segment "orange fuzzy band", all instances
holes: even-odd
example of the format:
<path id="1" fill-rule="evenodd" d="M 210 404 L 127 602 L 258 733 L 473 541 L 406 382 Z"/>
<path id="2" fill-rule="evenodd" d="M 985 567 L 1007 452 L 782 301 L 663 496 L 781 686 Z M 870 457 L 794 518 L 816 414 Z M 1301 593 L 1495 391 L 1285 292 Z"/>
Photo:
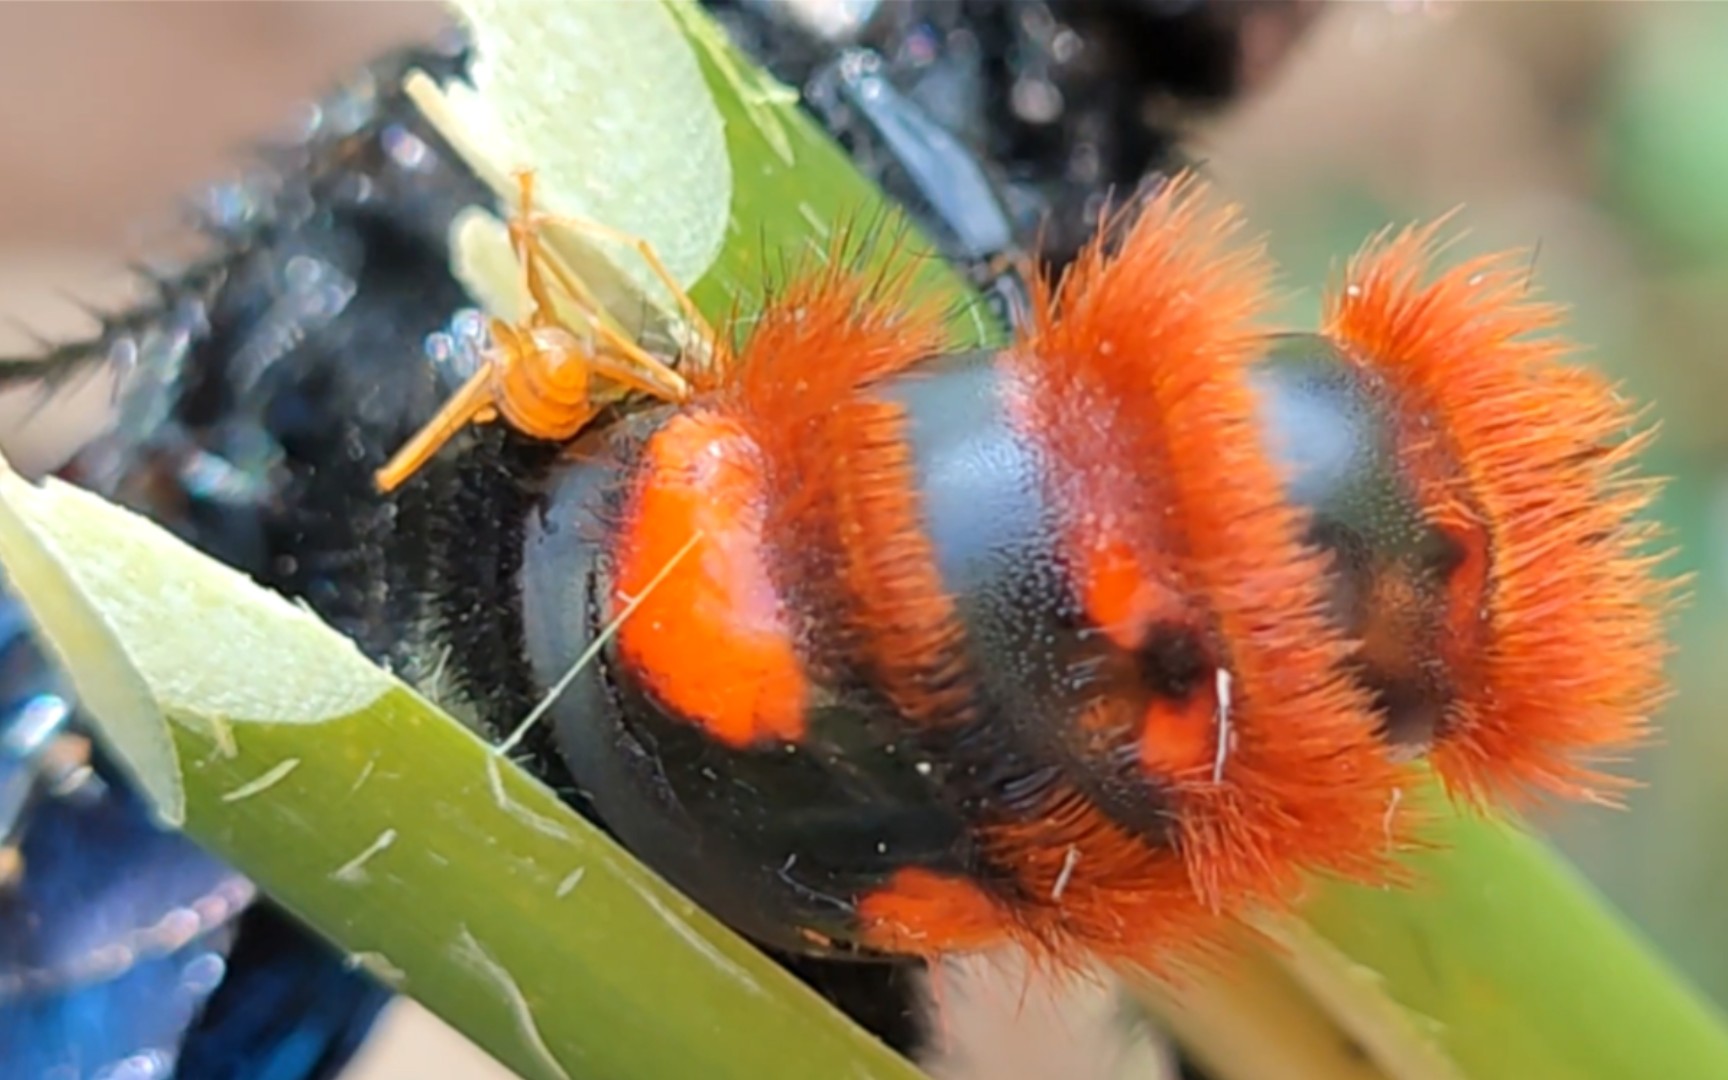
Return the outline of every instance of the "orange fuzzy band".
<path id="1" fill-rule="evenodd" d="M 1489 546 L 1479 609 L 1465 612 L 1478 639 L 1431 755 L 1452 790 L 1478 800 L 1533 789 L 1569 797 L 1598 798 L 1618 784 L 1594 768 L 1642 739 L 1665 694 L 1663 621 L 1674 596 L 1673 585 L 1654 576 L 1656 559 L 1644 550 L 1651 530 L 1635 519 L 1654 494 L 1654 484 L 1630 475 L 1632 459 L 1648 442 L 1632 411 L 1600 376 L 1563 362 L 1571 347 L 1552 333 L 1558 309 L 1529 300 L 1526 267 L 1503 255 L 1479 259 L 1430 277 L 1436 229 L 1432 226 L 1377 238 L 1352 262 L 1345 285 L 1329 296 L 1324 329 L 1353 363 L 1372 370 L 1390 386 L 1401 410 L 1433 419 L 1468 491 L 1455 493 L 1479 509 Z"/>
<path id="2" fill-rule="evenodd" d="M 1344 670 L 1351 646 L 1325 614 L 1325 563 L 1304 544 L 1305 518 L 1286 501 L 1282 478 L 1263 442 L 1249 371 L 1262 355 L 1268 271 L 1259 248 L 1237 243 L 1238 215 L 1209 205 L 1201 185 L 1183 177 L 1148 201 L 1125 229 L 1106 228 L 1057 285 L 1036 285 L 1032 320 L 1010 358 L 1023 398 L 1024 421 L 1070 479 L 1055 495 L 1072 503 L 1069 546 L 1081 552 L 1076 564 L 1105 568 L 1080 585 L 1096 618 L 1103 608 L 1130 617 L 1144 600 L 1144 619 L 1163 620 L 1176 608 L 1164 591 L 1178 588 L 1190 604 L 1184 624 L 1197 623 L 1223 653 L 1228 724 L 1219 763 L 1168 778 L 1191 888 L 1218 906 L 1244 900 L 1286 903 L 1304 868 L 1372 878 L 1384 872 L 1404 770 L 1384 753 L 1371 700 Z M 1120 586 L 1126 552 L 1148 588 L 1135 592 Z M 1112 476 L 1110 463 L 1122 463 L 1127 479 Z M 1164 760 L 1142 744 L 1142 761 Z"/>

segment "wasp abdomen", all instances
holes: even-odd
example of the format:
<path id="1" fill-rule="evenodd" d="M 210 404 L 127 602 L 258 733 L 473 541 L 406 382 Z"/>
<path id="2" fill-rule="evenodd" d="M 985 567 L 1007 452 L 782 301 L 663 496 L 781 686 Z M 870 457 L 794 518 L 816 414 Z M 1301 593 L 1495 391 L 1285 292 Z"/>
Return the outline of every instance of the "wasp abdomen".
<path id="1" fill-rule="evenodd" d="M 1186 749 L 1190 764 L 1212 765 L 1219 747 L 1216 666 L 1201 659 L 1192 678 L 1177 685 L 1160 676 L 1170 636 L 1147 642 L 1144 649 L 1124 649 L 1085 607 L 1064 542 L 1063 519 L 1071 516 L 1052 455 L 1013 415 L 1014 379 L 995 354 L 968 353 L 931 362 L 880 391 L 905 410 L 907 444 L 916 469 L 924 533 L 928 537 L 942 583 L 963 626 L 978 697 L 1028 754 L 1061 767 L 1065 777 L 1119 825 L 1158 844 L 1172 843 L 1171 808 L 1159 789 Z M 1169 729 L 1150 732 L 1156 702 L 1173 704 L 1194 716 L 1187 748 L 1173 747 Z M 1150 739 L 1173 757 L 1148 764 L 1140 751 Z M 1185 625 L 1170 635 L 1192 643 L 1203 631 Z"/>
<path id="2" fill-rule="evenodd" d="M 1140 706 L 1169 687 L 1145 676 L 1151 667 L 1089 624 L 1064 571 L 1043 452 L 1012 424 L 999 357 L 976 353 L 945 357 L 855 391 L 817 422 L 826 428 L 850 411 L 892 416 L 894 440 L 880 444 L 908 467 L 898 476 L 916 543 L 882 579 L 919 581 L 926 613 L 901 613 L 899 629 L 927 646 L 904 654 L 870 621 L 872 600 L 846 586 L 848 522 L 876 511 L 858 508 L 832 468 L 817 456 L 777 460 L 718 405 L 646 414 L 613 431 L 552 479 L 545 511 L 530 528 L 523 594 L 530 652 L 540 684 L 551 685 L 616 622 L 616 636 L 553 707 L 558 743 L 579 784 L 620 837 L 713 909 L 763 940 L 804 951 L 949 949 L 960 933 L 983 945 L 1015 934 L 1029 909 L 1060 906 L 1068 889 L 1084 897 L 1092 868 L 1062 870 L 1067 848 L 1054 842 L 1055 865 L 1018 857 L 1044 829 L 1073 830 L 1141 848 L 1147 882 L 1177 868 L 1170 811 L 1140 760 Z M 894 547 L 896 537 L 857 532 L 856 543 Z M 1201 709 L 1209 726 L 1218 720 L 1210 698 Z"/>
<path id="3" fill-rule="evenodd" d="M 1160 446 L 1143 430 L 1196 407 L 1213 423 L 1221 463 L 1262 459 L 1242 367 L 1222 364 L 1171 412 L 1135 392 L 1114 398 L 1078 348 L 1111 365 L 1112 344 L 1054 341 L 997 352 L 947 353 L 914 311 L 859 309 L 856 281 L 836 275 L 769 309 L 733 373 L 683 407 L 649 411 L 574 446 L 548 480 L 545 508 L 530 529 L 522 589 L 530 657 L 540 686 L 554 686 L 578 658 L 589 658 L 552 711 L 560 750 L 601 817 L 633 848 L 726 919 L 767 941 L 800 949 L 932 953 L 1014 940 L 1152 957 L 1186 933 L 1202 940 L 1219 904 L 1276 892 L 1296 866 L 1374 862 L 1378 848 L 1346 838 L 1380 830 L 1389 775 L 1377 762 L 1368 707 L 1332 661 L 1347 654 L 1314 608 L 1321 591 L 1287 514 L 1221 590 L 1184 529 L 1211 466 L 1193 451 Z M 1193 362 L 1179 338 L 1163 353 L 1123 330 L 1121 342 L 1147 375 Z M 1253 353 L 1228 319 L 1197 326 L 1208 362 Z M 1322 775 L 1283 790 L 1256 779 L 1288 753 Z M 1256 514 L 1283 506 L 1272 470 L 1248 476 Z M 1214 282 L 1151 284 L 1154 314 L 1173 296 Z M 1139 242 L 1166 243 L 1179 226 L 1153 218 Z M 1257 814 L 1320 828 L 1268 832 Z"/>
<path id="4" fill-rule="evenodd" d="M 812 952 L 935 954 L 1017 941 L 1059 959 L 1089 954 L 1150 964 L 1217 938 L 1225 916 L 1291 902 L 1305 870 L 1380 880 L 1405 828 L 1399 812 L 1409 757 L 1429 752 L 1455 790 L 1582 789 L 1586 756 L 1638 733 L 1658 692 L 1660 586 L 1650 579 L 1629 516 L 1644 491 L 1622 471 L 1637 442 L 1613 445 L 1624 415 L 1601 385 L 1550 363 L 1558 348 L 1513 345 L 1535 316 L 1498 310 L 1500 278 L 1458 271 L 1418 294 L 1408 250 L 1380 256 L 1325 334 L 1269 338 L 1254 322 L 1263 277 L 1253 257 L 1223 247 L 1230 223 L 1178 185 L 1150 201 L 1111 255 L 1095 246 L 1057 287 L 1036 287 L 1030 326 L 998 352 L 946 349 L 939 315 L 908 305 L 898 283 L 833 265 L 770 302 L 740 348 L 688 402 L 643 411 L 568 448 L 546 475 L 521 574 L 526 642 L 537 690 L 582 665 L 552 711 L 558 749 L 600 816 L 632 848 L 734 925 L 772 944 Z"/>

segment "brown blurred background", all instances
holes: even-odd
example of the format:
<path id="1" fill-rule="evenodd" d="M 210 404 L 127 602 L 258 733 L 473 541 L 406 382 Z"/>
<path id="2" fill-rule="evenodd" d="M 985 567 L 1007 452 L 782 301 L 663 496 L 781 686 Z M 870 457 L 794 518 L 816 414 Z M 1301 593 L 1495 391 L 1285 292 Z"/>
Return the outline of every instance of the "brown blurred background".
<path id="1" fill-rule="evenodd" d="M 1337 3 L 1262 97 L 1204 133 L 1198 149 L 1222 184 L 1246 203 L 1286 267 L 1291 319 L 1311 323 L 1320 285 L 1364 237 L 1385 224 L 1464 205 L 1469 249 L 1536 245 L 1535 274 L 1547 293 L 1575 306 L 1574 330 L 1598 362 L 1656 405 L 1665 433 L 1657 466 L 1676 479 L 1660 510 L 1681 547 L 1681 566 L 1697 573 L 1696 599 L 1679 628 L 1678 698 L 1665 721 L 1665 743 L 1640 757 L 1641 789 L 1627 814 L 1589 810 L 1542 823 L 1597 882 L 1718 1000 L 1728 1000 L 1728 849 L 1718 840 L 1728 822 L 1728 733 L 1716 704 L 1728 698 L 1728 602 L 1724 534 L 1728 527 L 1728 425 L 1717 418 L 1728 373 L 1728 6 L 1687 4 Z M 0 81 L 0 309 L 48 332 L 76 333 L 82 318 L 60 292 L 94 300 L 114 295 L 118 262 L 144 245 L 179 195 L 224 172 L 248 140 L 284 126 L 310 96 L 381 48 L 438 24 L 438 6 L 419 3 L 77 4 L 0 4 L 0 39 L 9 45 Z M 497 1075 L 445 1030 L 403 1008 L 367 1057 L 368 1079 Z M 31 441 L 63 444 L 72 438 L 66 417 L 31 421 Z M 1019 1024 L 995 1043 L 1005 1060 L 1027 1057 L 1013 1040 L 1038 1038 L 1038 1024 Z M 19 411 L 0 411 L 0 438 L 18 435 Z M 0 348 L 19 342 L 0 326 Z"/>

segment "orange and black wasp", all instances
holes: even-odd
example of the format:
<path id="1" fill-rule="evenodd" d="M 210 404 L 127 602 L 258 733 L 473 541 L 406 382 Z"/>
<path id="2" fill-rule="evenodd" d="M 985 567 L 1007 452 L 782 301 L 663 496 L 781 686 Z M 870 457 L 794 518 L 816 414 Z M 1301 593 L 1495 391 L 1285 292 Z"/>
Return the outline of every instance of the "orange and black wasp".
<path id="1" fill-rule="evenodd" d="M 75 473 L 143 502 L 214 550 L 311 602 L 378 656 L 406 663 L 448 651 L 453 690 L 499 731 L 510 729 L 591 644 L 604 647 L 554 706 L 535 763 L 641 853 L 903 1046 L 919 1039 L 891 977 L 905 962 L 858 965 L 823 957 L 919 958 L 1013 940 L 1064 958 L 1085 951 L 1145 965 L 1208 940 L 1242 904 L 1285 901 L 1300 869 L 1379 874 L 1405 758 L 1428 750 L 1463 791 L 1599 787 L 1578 765 L 1637 734 L 1655 693 L 1652 619 L 1661 589 L 1626 558 L 1637 486 L 1624 480 L 1623 410 L 1592 380 L 1557 364 L 1559 345 L 1511 348 L 1552 316 L 1508 291 L 1497 269 L 1427 281 L 1419 235 L 1375 247 L 1348 279 L 1321 334 L 1270 336 L 1262 321 L 1264 263 L 1190 187 L 1149 204 L 1039 294 L 1011 350 L 956 354 L 939 320 L 890 280 L 815 274 L 788 281 L 754 334 L 714 333 L 716 364 L 697 372 L 588 325 L 493 323 L 481 338 L 485 380 L 453 379 L 419 347 L 469 301 L 445 270 L 443 211 L 487 198 L 421 127 L 405 126 L 433 160 L 401 149 L 402 115 L 343 136 L 387 183 L 356 192 L 336 167 L 302 176 L 312 214 L 243 219 L 211 277 L 191 293 L 170 282 L 159 321 L 103 335 L 136 345 L 169 328 L 140 371 L 175 373 L 163 424 L 135 425 L 78 459 Z M 353 282 L 350 305 L 242 374 L 223 369 L 279 254 L 295 249 Z M 487 391 L 502 422 L 464 433 L 388 500 L 373 491 L 373 474 L 461 384 Z M 843 80 L 825 103 L 852 107 L 859 144 L 897 149 Z M 1150 165 L 1125 133 L 1120 173 L 1090 184 L 1059 218 Z M 672 777 L 701 820 L 670 819 L 650 794 Z M 193 484 L 246 457 L 259 430 L 267 452 L 233 484 Z M 1546 402 L 1515 447 L 1504 439 L 1512 403 Z M 1312 423 L 1347 438 L 1343 460 L 1314 461 Z M 605 379 L 639 395 L 595 414 L 589 388 Z M 510 381 L 558 358 L 549 394 Z M 1556 584 L 1579 574 L 1602 585 L 1584 607 Z M 711 773 L 764 794 L 754 802 L 712 788 Z M 532 212 L 517 215 L 525 263 L 534 263 Z M 714 839 L 714 862 L 689 859 L 693 836 Z M 1037 138 L 1015 139 L 1013 153 L 1037 158 Z M 1183 310 L 1172 281 L 1206 300 Z"/>
<path id="2" fill-rule="evenodd" d="M 1269 268 L 1196 182 L 1180 177 L 1119 218 L 1059 277 L 1033 276 L 1028 318 L 1002 350 L 961 350 L 947 339 L 942 310 L 916 301 L 907 272 L 857 270 L 841 253 L 782 284 L 744 331 L 703 329 L 713 359 L 683 374 L 616 337 L 547 332 L 544 290 L 527 327 L 506 330 L 474 379 L 487 413 L 543 425 L 506 436 L 554 446 L 525 468 L 497 603 L 518 618 L 525 698 L 550 696 L 551 744 L 603 821 L 667 877 L 758 941 L 818 955 L 929 957 L 1016 943 L 1056 965 L 1095 958 L 1153 968 L 1215 944 L 1242 912 L 1289 906 L 1310 871 L 1381 880 L 1408 828 L 1398 809 L 1424 755 L 1457 793 L 1480 801 L 1538 791 L 1591 798 L 1614 786 L 1593 764 L 1641 738 L 1660 697 L 1665 585 L 1653 575 L 1634 516 L 1651 490 L 1627 471 L 1643 440 L 1611 386 L 1566 363 L 1552 310 L 1528 299 L 1521 269 L 1504 257 L 1431 273 L 1432 228 L 1374 240 L 1352 265 L 1319 333 L 1275 336 L 1264 323 Z M 620 419 L 593 425 L 599 402 L 537 391 L 571 367 L 650 394 Z M 527 180 L 514 231 L 529 281 L 568 280 L 534 239 Z M 419 439 L 379 476 L 391 488 L 427 456 Z"/>

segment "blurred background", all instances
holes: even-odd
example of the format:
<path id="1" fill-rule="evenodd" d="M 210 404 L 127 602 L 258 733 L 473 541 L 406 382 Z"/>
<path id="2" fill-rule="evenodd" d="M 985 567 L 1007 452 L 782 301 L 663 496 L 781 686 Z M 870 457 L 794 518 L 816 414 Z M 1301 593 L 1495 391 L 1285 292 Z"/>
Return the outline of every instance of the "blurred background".
<path id="1" fill-rule="evenodd" d="M 1366 236 L 1387 224 L 1464 207 L 1465 251 L 1530 247 L 1539 288 L 1573 307 L 1573 335 L 1640 400 L 1653 402 L 1664 430 L 1653 466 L 1674 480 L 1659 510 L 1680 550 L 1678 568 L 1695 573 L 1694 600 L 1678 624 L 1677 697 L 1664 722 L 1664 739 L 1636 762 L 1643 786 L 1624 814 L 1589 808 L 1540 823 L 1594 880 L 1719 1002 L 1728 1003 L 1728 843 L 1728 730 L 1718 707 L 1728 694 L 1728 418 L 1718 414 L 1728 399 L 1728 4 L 1336 3 L 1321 15 L 1291 62 L 1256 98 L 1198 135 L 1195 152 L 1267 233 L 1284 268 L 1291 322 L 1312 324 L 1322 286 Z M 230 169 L 247 142 L 289 124 L 307 99 L 378 50 L 439 24 L 440 8 L 425 3 L 58 4 L 0 4 L 0 39 L 9 44 L 0 89 L 0 310 L 53 337 L 89 326 L 69 295 L 98 304 L 125 294 L 117 268 L 168 221 L 175 199 Z M 370 1078 L 456 1074 L 463 1046 L 402 1009 L 394 1045 L 369 1050 Z M 28 419 L 17 400 L 0 406 L 0 437 L 47 457 L 78 437 L 71 414 Z M 26 340 L 0 325 L 0 347 L 11 353 Z"/>

